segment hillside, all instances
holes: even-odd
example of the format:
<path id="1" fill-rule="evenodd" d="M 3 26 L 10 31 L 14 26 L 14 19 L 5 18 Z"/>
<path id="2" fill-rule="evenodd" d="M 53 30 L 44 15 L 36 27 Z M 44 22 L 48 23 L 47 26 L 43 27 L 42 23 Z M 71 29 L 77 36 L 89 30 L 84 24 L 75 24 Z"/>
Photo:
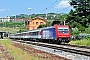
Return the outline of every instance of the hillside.
<path id="1" fill-rule="evenodd" d="M 4 31 L 8 33 L 8 32 L 11 33 L 15 33 L 20 31 L 21 28 L 21 31 L 26 31 L 26 30 L 25 26 L 23 22 L 7 22 L 5 23 L 0 23 L 0 31 Z"/>

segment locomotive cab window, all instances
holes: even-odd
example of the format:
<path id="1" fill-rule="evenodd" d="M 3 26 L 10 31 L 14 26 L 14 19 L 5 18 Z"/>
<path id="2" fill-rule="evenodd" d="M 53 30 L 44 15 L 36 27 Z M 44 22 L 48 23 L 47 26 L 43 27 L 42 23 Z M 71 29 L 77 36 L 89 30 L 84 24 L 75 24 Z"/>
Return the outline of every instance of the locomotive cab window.
<path id="1" fill-rule="evenodd" d="M 58 29 L 58 32 L 61 33 L 68 33 L 68 29 Z"/>
<path id="2" fill-rule="evenodd" d="M 64 32 L 67 33 L 68 33 L 68 29 L 64 29 Z"/>

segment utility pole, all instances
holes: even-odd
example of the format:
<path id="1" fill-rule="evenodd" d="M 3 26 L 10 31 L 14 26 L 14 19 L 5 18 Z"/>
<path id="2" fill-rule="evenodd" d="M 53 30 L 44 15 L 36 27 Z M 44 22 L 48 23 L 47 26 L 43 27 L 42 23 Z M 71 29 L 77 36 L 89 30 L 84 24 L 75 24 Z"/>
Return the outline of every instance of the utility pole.
<path id="1" fill-rule="evenodd" d="M 65 21 L 66 19 L 64 17 L 64 24 L 65 26 Z"/>
<path id="2" fill-rule="evenodd" d="M 20 38 L 21 36 L 21 28 L 19 32 L 20 32 Z M 20 39 L 21 41 L 21 38 Z"/>
<path id="3" fill-rule="evenodd" d="M 31 10 L 31 8 L 28 8 L 28 10 Z M 30 14 L 30 18 L 31 20 L 31 16 Z"/>
<path id="4" fill-rule="evenodd" d="M 46 9 L 46 27 L 47 25 L 47 7 Z"/>

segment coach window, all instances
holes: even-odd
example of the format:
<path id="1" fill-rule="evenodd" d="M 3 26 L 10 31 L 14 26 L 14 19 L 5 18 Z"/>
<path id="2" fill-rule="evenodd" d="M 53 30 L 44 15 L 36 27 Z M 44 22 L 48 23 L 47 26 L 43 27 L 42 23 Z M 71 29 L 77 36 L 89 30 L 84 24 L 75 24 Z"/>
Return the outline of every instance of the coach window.
<path id="1" fill-rule="evenodd" d="M 38 32 L 30 32 L 30 35 L 38 35 Z"/>

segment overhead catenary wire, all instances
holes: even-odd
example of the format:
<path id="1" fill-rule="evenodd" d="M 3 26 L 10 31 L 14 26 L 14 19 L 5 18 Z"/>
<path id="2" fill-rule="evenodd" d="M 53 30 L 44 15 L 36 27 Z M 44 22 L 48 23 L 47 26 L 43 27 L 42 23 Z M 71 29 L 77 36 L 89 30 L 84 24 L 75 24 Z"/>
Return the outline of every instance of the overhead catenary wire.
<path id="1" fill-rule="evenodd" d="M 69 6 L 61 10 L 57 11 L 57 13 L 65 10 L 71 7 L 72 6 Z"/>
<path id="2" fill-rule="evenodd" d="M 49 8 L 57 2 L 57 0 L 49 6 L 44 9 L 41 13 L 45 11 L 47 11 L 45 10 Z"/>
<path id="3" fill-rule="evenodd" d="M 50 8 L 55 8 L 50 6 L 54 5 L 57 1 L 57 0 L 56 1 L 46 8 L 40 13 L 47 11 L 46 10 Z M 60 12 L 67 9 L 71 7 L 72 6 L 69 6 L 61 10 L 60 10 L 56 12 Z M 68 2 L 65 3 L 59 6 L 62 6 L 66 4 Z"/>

